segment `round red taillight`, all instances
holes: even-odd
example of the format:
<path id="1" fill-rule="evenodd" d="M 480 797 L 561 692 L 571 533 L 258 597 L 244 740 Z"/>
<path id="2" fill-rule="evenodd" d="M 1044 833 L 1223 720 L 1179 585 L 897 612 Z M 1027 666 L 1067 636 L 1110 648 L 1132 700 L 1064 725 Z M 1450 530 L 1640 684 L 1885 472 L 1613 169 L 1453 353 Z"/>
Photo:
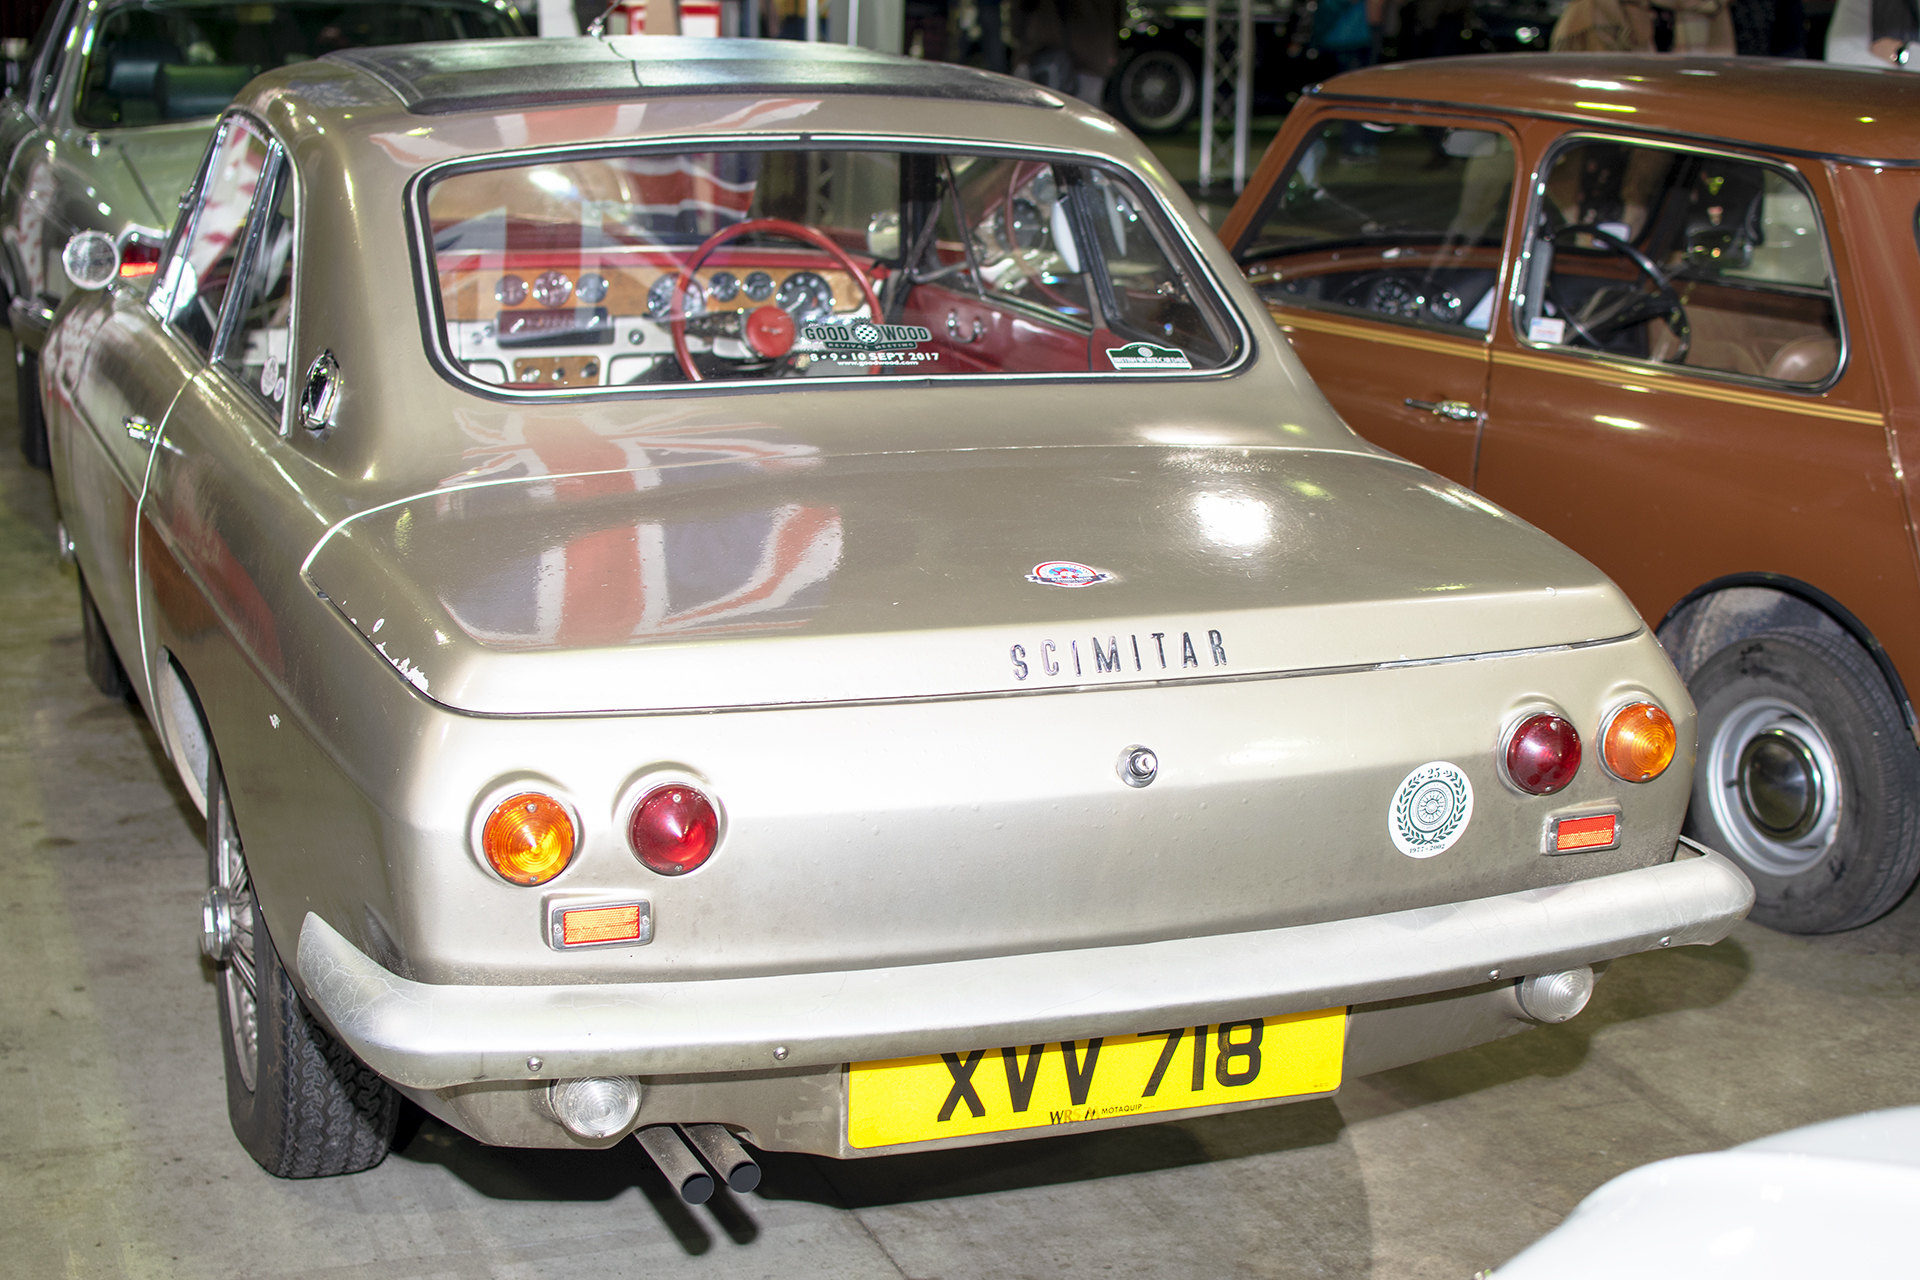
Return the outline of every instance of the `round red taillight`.
<path id="1" fill-rule="evenodd" d="M 1541 713 L 1526 717 L 1512 732 L 1505 754 L 1505 766 L 1508 777 L 1516 787 L 1531 794 L 1544 795 L 1560 791 L 1572 781 L 1578 770 L 1582 753 L 1580 740 L 1576 729 L 1568 720 L 1556 715 Z"/>
<path id="2" fill-rule="evenodd" d="M 709 858 L 717 842 L 718 818 L 712 803 L 698 790 L 689 785 L 676 783 L 653 787 L 635 807 L 628 825 L 629 845 L 642 864 L 659 875 L 678 876 L 698 868 Z"/>

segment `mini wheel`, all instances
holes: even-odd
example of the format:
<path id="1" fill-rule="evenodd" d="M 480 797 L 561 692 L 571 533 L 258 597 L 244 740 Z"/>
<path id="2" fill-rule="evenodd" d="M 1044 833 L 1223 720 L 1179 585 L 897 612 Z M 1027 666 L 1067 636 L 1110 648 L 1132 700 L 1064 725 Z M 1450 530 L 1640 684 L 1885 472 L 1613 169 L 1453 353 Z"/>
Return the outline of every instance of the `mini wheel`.
<path id="1" fill-rule="evenodd" d="M 260 914 L 221 770 L 216 760 L 209 768 L 207 831 L 211 885 L 203 903 L 203 951 L 214 961 L 230 1121 L 237 1139 L 267 1172 L 284 1178 L 311 1178 L 362 1171 L 381 1163 L 389 1149 L 399 1109 L 397 1093 L 309 1015 L 293 988 Z"/>
<path id="2" fill-rule="evenodd" d="M 1864 925 L 1894 907 L 1920 873 L 1920 755 L 1891 694 L 1868 654 L 1849 638 L 1810 629 L 1782 628 L 1739 640 L 1706 659 L 1689 684 L 1699 712 L 1700 740 L 1688 826 L 1697 839 L 1737 860 L 1756 886 L 1753 920 L 1780 930 L 1803 933 L 1831 932 Z"/>

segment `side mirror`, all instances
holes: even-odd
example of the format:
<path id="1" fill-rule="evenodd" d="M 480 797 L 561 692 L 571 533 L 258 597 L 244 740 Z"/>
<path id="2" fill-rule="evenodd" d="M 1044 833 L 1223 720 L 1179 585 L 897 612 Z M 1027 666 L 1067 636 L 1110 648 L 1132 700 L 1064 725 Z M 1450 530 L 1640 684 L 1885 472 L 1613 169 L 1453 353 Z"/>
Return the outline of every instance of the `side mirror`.
<path id="1" fill-rule="evenodd" d="M 120 265 L 120 252 L 113 239 L 98 230 L 85 230 L 77 233 L 69 239 L 62 253 L 62 262 L 66 275 L 75 287 L 85 290 L 95 290 L 105 287 L 117 278 Z"/>

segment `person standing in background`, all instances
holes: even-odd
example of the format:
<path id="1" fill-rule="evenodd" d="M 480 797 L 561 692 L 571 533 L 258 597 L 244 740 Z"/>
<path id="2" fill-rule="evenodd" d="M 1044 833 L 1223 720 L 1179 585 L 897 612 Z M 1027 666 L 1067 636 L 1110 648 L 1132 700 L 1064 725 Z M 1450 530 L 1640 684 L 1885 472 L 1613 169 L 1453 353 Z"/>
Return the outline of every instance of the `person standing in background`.
<path id="1" fill-rule="evenodd" d="M 1920 71 L 1920 14 L 1912 0 L 1839 0 L 1834 9 L 1825 44 L 1825 60 L 1832 63 Z"/>
<path id="2" fill-rule="evenodd" d="M 1551 52 L 1663 52 L 1731 55 L 1736 52 L 1734 25 L 1728 0 L 1669 0 L 1656 6 L 1644 0 L 1571 0 L 1555 25 L 1550 41 Z"/>

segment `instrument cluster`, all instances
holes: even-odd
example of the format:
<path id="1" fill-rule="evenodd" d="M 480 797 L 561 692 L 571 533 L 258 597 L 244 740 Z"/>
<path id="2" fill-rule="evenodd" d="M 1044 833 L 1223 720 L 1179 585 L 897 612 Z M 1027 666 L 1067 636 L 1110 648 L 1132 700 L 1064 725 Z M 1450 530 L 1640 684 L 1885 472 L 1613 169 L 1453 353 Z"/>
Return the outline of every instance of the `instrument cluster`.
<path id="1" fill-rule="evenodd" d="M 709 273 L 704 282 L 697 277 L 687 286 L 684 308 L 686 315 L 703 315 L 711 302 L 729 309 L 759 305 L 772 300 L 801 324 L 823 321 L 833 313 L 836 300 L 831 282 L 817 271 L 797 270 L 777 279 L 766 270 L 752 270 L 742 277 L 726 269 Z M 529 279 L 514 273 L 502 275 L 495 284 L 494 299 L 503 308 L 516 309 L 530 302 L 555 311 L 575 303 L 594 307 L 608 300 L 611 289 L 607 276 L 590 270 L 574 278 L 551 268 Z M 644 315 L 659 322 L 669 318 L 679 273 L 667 270 L 656 277 L 646 291 Z"/>

